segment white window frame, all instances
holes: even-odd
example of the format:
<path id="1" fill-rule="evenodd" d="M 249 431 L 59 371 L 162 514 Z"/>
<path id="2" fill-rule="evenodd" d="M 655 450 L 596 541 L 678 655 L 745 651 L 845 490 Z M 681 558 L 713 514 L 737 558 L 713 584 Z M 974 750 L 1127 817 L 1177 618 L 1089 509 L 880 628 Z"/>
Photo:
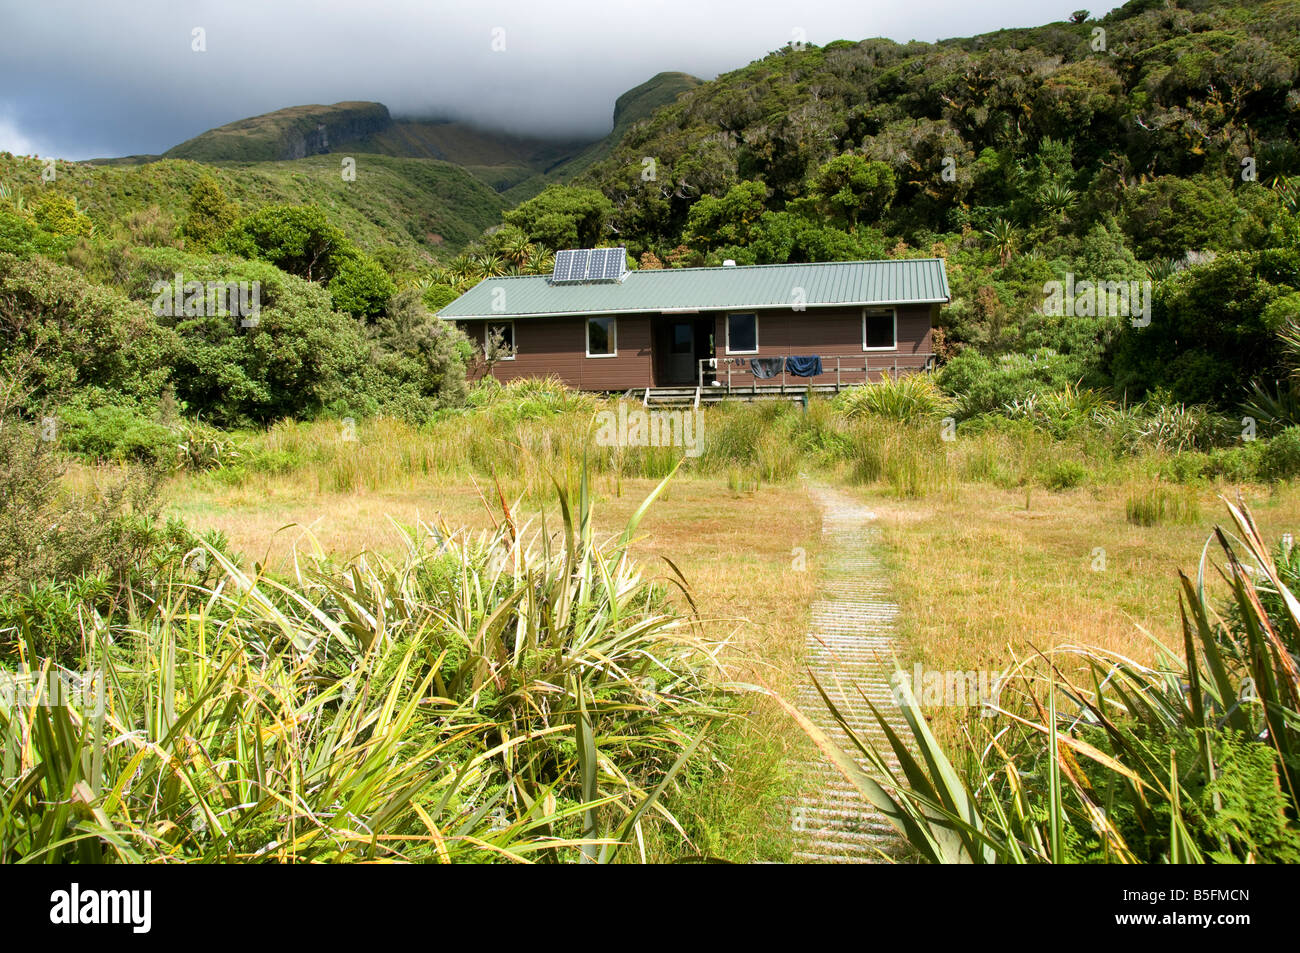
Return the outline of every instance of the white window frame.
<path id="1" fill-rule="evenodd" d="M 512 361 L 516 359 L 518 351 L 517 341 L 515 336 L 516 332 L 515 321 L 511 320 L 503 321 L 484 321 L 484 353 L 486 354 L 490 338 L 490 330 L 493 325 L 501 326 L 509 324 L 511 333 L 511 342 L 510 346 L 513 353 L 505 357 L 499 357 L 497 361 Z"/>
<path id="2" fill-rule="evenodd" d="M 618 357 L 618 343 L 617 316 L 611 315 L 595 315 L 584 318 L 584 333 L 586 341 L 586 357 L 592 359 L 609 358 Z M 590 352 L 590 331 L 591 321 L 600 319 L 608 319 L 610 323 L 610 333 L 612 338 L 613 348 L 610 353 L 594 354 Z"/>
<path id="3" fill-rule="evenodd" d="M 728 312 L 725 317 L 726 325 L 726 342 L 725 353 L 729 355 L 752 354 L 758 354 L 760 349 L 759 326 L 759 314 L 755 311 L 744 311 L 742 312 Z M 744 315 L 752 315 L 754 319 L 754 331 L 755 345 L 752 350 L 735 350 L 731 347 L 730 332 L 730 319 L 734 316 L 742 316 Z"/>
<path id="4" fill-rule="evenodd" d="M 898 347 L 897 307 L 886 308 L 875 307 L 863 307 L 861 311 L 862 333 L 862 348 L 863 352 L 874 351 L 896 351 Z M 867 343 L 867 312 L 873 310 L 888 310 L 892 316 L 893 326 L 893 345 L 869 347 Z"/>

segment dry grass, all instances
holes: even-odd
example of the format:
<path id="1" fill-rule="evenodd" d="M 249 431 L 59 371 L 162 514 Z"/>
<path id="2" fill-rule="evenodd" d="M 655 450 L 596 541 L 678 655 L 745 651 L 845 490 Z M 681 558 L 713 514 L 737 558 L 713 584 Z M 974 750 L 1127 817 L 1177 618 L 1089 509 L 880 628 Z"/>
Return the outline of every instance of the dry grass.
<path id="1" fill-rule="evenodd" d="M 1136 526 L 1127 520 L 1125 487 L 1097 487 L 1056 492 L 963 484 L 954 499 L 934 497 L 919 501 L 900 501 L 881 491 L 861 491 L 879 514 L 893 567 L 904 640 L 913 659 L 936 669 L 1003 669 L 1012 655 L 1069 643 L 1097 646 L 1149 663 L 1154 657 L 1146 631 L 1168 644 L 1179 645 L 1177 569 L 1194 574 L 1206 537 L 1227 515 L 1218 494 L 1236 494 L 1223 487 L 1196 489 L 1200 515 L 1192 522 Z M 1300 526 L 1300 489 L 1285 487 L 1273 493 L 1260 488 L 1243 488 L 1243 494 L 1270 540 Z"/>

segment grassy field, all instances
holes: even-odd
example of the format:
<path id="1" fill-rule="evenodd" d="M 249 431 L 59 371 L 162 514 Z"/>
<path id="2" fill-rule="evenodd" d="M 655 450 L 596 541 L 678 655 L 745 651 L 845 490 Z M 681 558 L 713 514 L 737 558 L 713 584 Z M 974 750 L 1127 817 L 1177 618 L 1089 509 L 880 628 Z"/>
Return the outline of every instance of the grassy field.
<path id="1" fill-rule="evenodd" d="M 1066 644 L 1087 644 L 1151 663 L 1155 649 L 1147 633 L 1167 645 L 1177 645 L 1180 637 L 1177 571 L 1195 576 L 1203 547 L 1216 524 L 1225 526 L 1228 514 L 1220 496 L 1235 500 L 1239 491 L 1270 540 L 1300 528 L 1300 492 L 1289 486 L 1277 489 L 1212 485 L 1190 491 L 1200 505 L 1194 519 L 1151 526 L 1134 525 L 1126 517 L 1126 489 L 1117 486 L 1057 491 L 1008 489 L 964 483 L 956 495 L 907 502 L 877 490 L 860 491 L 880 517 L 901 609 L 902 634 L 915 659 L 933 667 L 966 669 L 999 668 L 1011 657 Z"/>
<path id="2" fill-rule="evenodd" d="M 932 670 L 1001 672 L 1038 652 L 1080 645 L 1143 665 L 1156 661 L 1155 640 L 1180 647 L 1177 571 L 1195 573 L 1207 536 L 1226 515 L 1222 497 L 1242 498 L 1257 516 L 1262 536 L 1274 542 L 1300 519 L 1300 492 L 1290 483 L 1237 482 L 1212 474 L 1262 458 L 1256 447 L 1189 452 L 1123 445 L 1098 425 L 1081 426 L 1063 439 L 1016 421 L 971 429 L 952 441 L 924 411 L 899 420 L 886 405 L 855 414 L 853 403 L 816 402 L 805 411 L 774 405 L 732 406 L 704 411 L 691 456 L 672 446 L 610 446 L 592 438 L 600 412 L 616 405 L 545 385 L 473 392 L 469 405 L 418 427 L 387 419 L 291 422 L 224 436 L 207 469 L 177 469 L 163 484 L 163 513 L 213 537 L 243 571 L 274 585 L 311 588 L 313 552 L 325 554 L 325 576 L 351 591 L 358 566 L 375 594 L 399 583 L 412 544 L 405 531 L 427 540 L 459 539 L 458 530 L 498 539 L 543 530 L 553 549 L 565 536 L 557 484 L 572 502 L 588 496 L 595 545 L 622 552 L 614 539 L 670 474 L 626 550 L 650 588 L 721 651 L 708 679 L 729 707 L 703 757 L 677 775 L 664 803 L 677 822 L 641 824 L 630 860 L 717 857 L 735 861 L 787 860 L 792 852 L 791 803 L 805 781 L 796 765 L 808 760 L 810 738 L 773 697 L 791 697 L 801 675 L 810 606 L 826 580 L 818 510 L 806 487 L 820 481 L 856 494 L 875 511 L 899 615 L 899 662 Z M 941 739 L 962 747 L 976 708 L 952 701 L 924 709 Z M 66 480 L 72 486 L 111 483 L 111 468 L 80 466 Z M 1064 677 L 1077 679 L 1088 659 L 1057 655 Z M 431 619 L 461 595 L 428 594 Z M 1228 588 L 1211 577 L 1209 607 L 1225 604 Z M 471 553 L 461 562 L 476 574 L 493 571 Z M 487 619 L 496 582 L 474 604 Z M 515 593 L 531 592 L 527 574 L 515 573 Z M 567 575 L 554 562 L 546 572 L 560 586 Z M 1147 856 L 1166 849 L 1158 843 L 1135 846 Z"/>
<path id="3" fill-rule="evenodd" d="M 1032 480 L 1050 458 L 1079 452 L 1036 443 L 1002 460 L 991 478 L 988 461 L 1006 450 L 995 436 L 910 457 L 909 440 L 885 435 L 885 461 L 874 481 L 865 482 L 857 457 L 836 465 L 806 458 L 811 475 L 851 489 L 877 512 L 900 611 L 901 662 L 945 670 L 1004 670 L 1017 658 L 1063 645 L 1090 645 L 1150 663 L 1155 640 L 1178 644 L 1177 570 L 1194 573 L 1208 534 L 1225 513 L 1219 497 L 1242 494 L 1274 538 L 1300 522 L 1300 493 L 1288 485 L 1272 488 L 1203 481 L 1171 488 L 1146 476 L 1166 465 L 1159 459 L 1105 465 L 1094 463 L 1089 485 L 1052 491 Z M 551 466 L 566 480 L 590 405 L 582 404 L 551 418 L 516 420 L 453 418 L 421 434 L 384 421 L 363 423 L 356 446 L 338 441 L 338 423 L 284 426 L 253 436 L 245 448 L 247 469 L 178 475 L 168 486 L 169 510 L 195 529 L 217 529 L 245 556 L 275 573 L 291 572 L 295 552 L 316 544 L 342 561 L 367 551 L 392 556 L 402 545 L 397 525 L 427 523 L 487 530 L 501 522 L 503 493 L 516 519 L 560 524 L 545 472 Z M 679 569 L 693 592 L 694 608 L 714 637 L 728 639 L 727 678 L 789 694 L 801 670 L 808 609 L 821 581 L 820 516 L 800 476 L 782 465 L 770 481 L 747 469 L 741 479 L 706 453 L 687 462 L 648 514 L 632 552 L 665 579 Z M 675 808 L 699 853 L 737 860 L 783 860 L 791 848 L 787 798 L 802 782 L 790 766 L 808 741 L 775 705 L 755 695 L 750 720 L 737 723 L 721 744 L 722 772 L 690 779 Z M 615 534 L 658 480 L 628 475 L 604 458 L 591 475 L 597 533 Z M 1134 502 L 1164 495 L 1174 501 L 1151 526 L 1135 523 Z M 954 729 L 967 709 L 931 712 L 942 733 Z M 673 461 L 641 456 L 625 469 L 660 471 Z M 713 440 L 727 440 L 728 425 L 713 425 Z"/>

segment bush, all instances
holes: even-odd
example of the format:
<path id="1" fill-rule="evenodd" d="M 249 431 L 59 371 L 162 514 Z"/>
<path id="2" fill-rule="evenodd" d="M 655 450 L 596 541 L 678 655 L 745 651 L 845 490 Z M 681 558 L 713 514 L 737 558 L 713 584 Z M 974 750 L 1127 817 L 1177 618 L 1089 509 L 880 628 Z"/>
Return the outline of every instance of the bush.
<path id="1" fill-rule="evenodd" d="M 864 415 L 872 415 L 907 423 L 919 423 L 937 418 L 954 409 L 954 402 L 945 395 L 930 374 L 905 374 L 896 378 L 885 377 L 878 381 L 855 388 L 839 399 L 838 404 L 845 417 L 852 418 Z"/>
<path id="2" fill-rule="evenodd" d="M 191 186 L 187 218 L 183 227 L 183 233 L 196 249 L 215 247 L 226 233 L 233 227 L 237 219 L 237 210 L 234 204 L 228 200 L 221 186 L 215 177 L 205 173 Z"/>
<path id="3" fill-rule="evenodd" d="M 179 437 L 175 431 L 129 408 L 115 405 L 103 405 L 90 409 L 71 407 L 62 409 L 58 414 L 61 424 L 59 439 L 60 447 L 91 462 L 116 461 L 135 461 L 171 466 L 177 462 Z"/>
<path id="4" fill-rule="evenodd" d="M 75 491 L 61 485 L 62 469 L 53 443 L 14 415 L 10 407 L 0 407 L 0 596 L 78 576 L 104 573 L 117 592 L 128 583 L 132 570 L 152 541 L 140 531 L 158 510 L 158 473 L 135 469 L 101 490 Z"/>
<path id="5" fill-rule="evenodd" d="M 0 256 L 0 375 L 24 377 L 31 410 L 76 391 L 92 402 L 150 404 L 158 400 L 178 349 L 178 340 L 170 329 L 160 327 L 146 308 L 115 291 L 89 284 L 81 273 L 39 257 L 24 261 L 12 255 Z"/>
<path id="6" fill-rule="evenodd" d="M 358 317 L 373 318 L 383 313 L 397 290 L 390 276 L 374 261 L 365 255 L 357 254 L 342 260 L 336 273 L 329 283 L 329 290 L 335 310 Z"/>
<path id="7" fill-rule="evenodd" d="M 1287 428 L 1264 443 L 1259 455 L 1256 472 L 1260 479 L 1268 481 L 1283 480 L 1290 480 L 1300 476 L 1300 425 Z"/>
<path id="8" fill-rule="evenodd" d="M 378 403 L 370 400 L 360 376 L 371 351 L 360 323 L 332 309 L 328 292 L 318 285 L 289 275 L 267 263 L 192 255 L 170 249 L 140 249 L 129 282 L 135 294 L 154 296 L 179 273 L 185 281 L 256 285 L 260 307 L 255 326 L 244 327 L 241 316 L 205 306 L 203 315 L 172 314 L 158 320 L 173 331 L 178 341 L 174 378 L 177 395 L 189 410 L 228 427 L 267 422 L 280 417 L 308 417 L 328 407 L 373 412 Z"/>
<path id="9" fill-rule="evenodd" d="M 339 228 L 329 222 L 323 211 L 316 206 L 270 205 L 257 210 L 239 221 L 224 238 L 226 249 L 246 258 L 261 258 L 288 273 L 309 281 L 329 281 L 338 273 L 341 266 L 357 254 L 356 247 Z"/>
<path id="10" fill-rule="evenodd" d="M 1044 393 L 1059 391 L 1077 382 L 1085 373 L 1081 363 L 1075 356 L 1060 354 L 1048 348 L 1042 348 L 1027 354 L 1009 354 L 995 359 L 969 348 L 946 364 L 939 373 L 938 383 L 945 392 L 958 399 L 963 416 L 999 411 L 1016 401 Z"/>
<path id="11" fill-rule="evenodd" d="M 1043 483 L 1048 489 L 1061 490 L 1073 488 L 1082 484 L 1088 478 L 1088 469 L 1083 465 L 1075 461 L 1066 460 L 1057 462 L 1049 465 L 1042 474 Z"/>

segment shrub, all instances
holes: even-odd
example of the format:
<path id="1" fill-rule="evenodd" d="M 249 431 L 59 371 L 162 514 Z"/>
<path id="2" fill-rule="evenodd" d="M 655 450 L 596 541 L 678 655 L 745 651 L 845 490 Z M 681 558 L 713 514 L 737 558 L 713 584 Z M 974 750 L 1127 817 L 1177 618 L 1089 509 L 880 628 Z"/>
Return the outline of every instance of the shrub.
<path id="1" fill-rule="evenodd" d="M 92 408 L 68 407 L 58 412 L 61 425 L 59 435 L 60 447 L 91 462 L 130 460 L 172 466 L 177 462 L 179 438 L 175 431 L 129 408 L 116 405 L 103 405 Z"/>
<path id="2" fill-rule="evenodd" d="M 1084 377 L 1084 368 L 1076 357 L 1060 354 L 1048 348 L 1042 348 L 1028 354 L 1010 354 L 994 359 L 968 348 L 940 369 L 938 382 L 944 391 L 958 399 L 963 416 L 1004 410 L 1007 405 L 1034 395 L 1062 390 Z"/>
<path id="3" fill-rule="evenodd" d="M 1199 503 L 1193 490 L 1173 490 L 1162 483 L 1137 485 L 1128 491 L 1125 502 L 1126 520 L 1135 525 L 1147 527 L 1169 523 L 1188 524 L 1196 522 L 1200 517 Z"/>
<path id="4" fill-rule="evenodd" d="M 1094 418 L 1109 435 L 1119 451 L 1128 453 L 1144 450 L 1176 453 L 1193 450 L 1207 450 L 1227 442 L 1237 435 L 1237 429 L 1231 419 L 1215 413 L 1205 406 L 1173 402 L 1166 393 L 1157 392 L 1147 401 L 1119 407 L 1110 406 L 1100 409 Z"/>
<path id="5" fill-rule="evenodd" d="M 202 315 L 171 314 L 158 320 L 173 331 L 178 341 L 174 379 L 177 395 L 190 410 L 225 426 L 264 422 L 281 417 L 306 417 L 331 407 L 345 414 L 353 408 L 358 416 L 378 411 L 378 402 L 368 391 L 361 374 L 371 352 L 360 323 L 332 309 L 328 293 L 318 285 L 289 275 L 267 263 L 192 255 L 170 249 L 140 249 L 130 281 L 134 293 L 154 297 L 180 274 L 185 281 L 257 285 L 260 303 L 256 326 L 245 327 L 239 315 L 206 306 Z"/>
<path id="6" fill-rule="evenodd" d="M 0 406 L 0 594 L 12 593 L 76 576 L 104 573 L 117 590 L 128 583 L 132 569 L 152 542 L 139 529 L 158 511 L 158 473 L 135 469 L 100 489 L 77 491 L 61 485 L 63 469 L 52 443 L 12 413 L 12 407 Z"/>
<path id="7" fill-rule="evenodd" d="M 373 318 L 383 313 L 387 308 L 390 300 L 396 292 L 396 288 L 390 276 L 375 261 L 364 255 L 358 253 L 342 260 L 329 284 L 329 290 L 335 310 L 364 318 Z"/>
<path id="8" fill-rule="evenodd" d="M 343 264 L 357 254 L 355 246 L 338 227 L 330 223 L 322 210 L 316 206 L 268 205 L 246 216 L 233 227 L 224 240 L 227 249 L 245 258 L 261 258 L 288 273 L 309 281 L 329 281 L 336 275 Z"/>
<path id="9" fill-rule="evenodd" d="M 1088 478 L 1088 470 L 1084 465 L 1076 461 L 1066 460 L 1050 464 L 1042 474 L 1043 483 L 1048 489 L 1061 490 L 1073 488 L 1082 484 Z"/>
<path id="10" fill-rule="evenodd" d="M 6 825 L 0 828 L 0 861 L 101 862 L 617 860 L 624 846 L 642 845 L 659 824 L 679 851 L 687 845 L 667 800 L 684 772 L 711 772 L 715 756 L 705 732 L 731 711 L 731 691 L 719 684 L 718 644 L 705 637 L 628 555 L 644 505 L 614 542 L 595 542 L 586 492 L 575 508 L 562 499 L 563 531 L 554 538 L 508 516 L 496 532 L 477 535 L 421 525 L 408 532 L 398 562 L 370 553 L 339 566 L 312 554 L 284 581 L 244 573 L 215 543 L 201 548 L 214 567 L 206 578 L 159 574 L 154 595 L 141 594 L 139 609 L 98 621 L 87 631 L 88 657 L 112 669 L 102 697 L 111 717 L 92 717 L 86 706 L 0 705 L 2 737 L 30 739 L 31 758 L 6 764 L 16 776 L 6 790 Z M 61 589 L 44 594 L 43 617 L 70 633 L 94 594 Z M 81 810 L 66 811 L 66 789 L 85 792 Z"/>
<path id="11" fill-rule="evenodd" d="M 1024 418 L 1057 437 L 1064 437 L 1093 422 L 1111 407 L 1106 397 L 1096 391 L 1068 384 L 1061 389 L 1030 395 L 1024 398 L 1011 401 L 1003 408 L 1008 416 Z"/>
<path id="12" fill-rule="evenodd" d="M 216 178 L 209 174 L 203 174 L 190 189 L 188 214 L 183 227 L 184 235 L 196 249 L 203 249 L 217 246 L 222 238 L 234 225 L 238 216 L 237 208 L 228 199 Z"/>
<path id="13" fill-rule="evenodd" d="M 1264 442 L 1257 463 L 1257 474 L 1262 479 L 1268 481 L 1293 479 L 1300 475 L 1300 426 L 1291 426 Z"/>
<path id="14" fill-rule="evenodd" d="M 150 405 L 158 400 L 178 349 L 178 340 L 170 329 L 160 327 L 146 308 L 115 291 L 89 284 L 79 272 L 40 257 L 24 261 L 10 255 L 0 255 L 0 335 L 5 345 L 0 350 L 0 375 L 23 376 L 31 409 L 76 391 L 91 401 Z"/>
<path id="15" fill-rule="evenodd" d="M 918 423 L 937 418 L 951 411 L 955 405 L 942 391 L 930 375 L 918 373 L 891 378 L 887 376 L 878 381 L 852 389 L 839 399 L 838 404 L 845 416 L 851 418 L 869 414 L 907 423 Z"/>

